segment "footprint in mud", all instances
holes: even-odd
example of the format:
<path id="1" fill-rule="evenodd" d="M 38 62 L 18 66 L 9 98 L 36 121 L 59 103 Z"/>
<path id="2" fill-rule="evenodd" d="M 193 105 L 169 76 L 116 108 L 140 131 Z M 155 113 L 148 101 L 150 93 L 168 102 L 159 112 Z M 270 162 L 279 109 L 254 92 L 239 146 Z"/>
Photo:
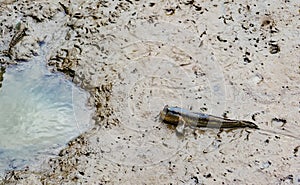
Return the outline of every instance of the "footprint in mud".
<path id="1" fill-rule="evenodd" d="M 127 60 L 119 77 L 119 81 L 114 84 L 113 95 L 117 98 L 111 98 L 116 101 L 112 103 L 116 105 L 115 111 L 122 124 L 126 122 L 125 126 L 131 129 L 142 130 L 159 124 L 152 121 L 148 124 L 149 119 L 157 116 L 159 112 L 166 104 L 183 107 L 197 111 L 208 105 L 214 107 L 214 112 L 221 114 L 224 110 L 225 90 L 223 77 L 217 62 L 210 53 L 205 52 L 207 48 L 203 49 L 203 53 L 198 51 L 196 53 L 184 51 L 192 48 L 180 49 L 185 47 L 185 43 L 181 48 L 161 41 L 142 41 L 129 44 L 123 48 L 124 56 Z"/>
<path id="2" fill-rule="evenodd" d="M 120 128 L 116 128 L 103 131 L 101 142 L 99 142 L 100 148 L 106 159 L 119 164 L 142 165 L 151 165 L 170 158 L 184 146 L 185 141 L 178 139 L 174 131 L 169 129 L 158 120 L 158 114 L 166 104 L 170 105 L 183 107 L 197 111 L 208 105 L 214 107 L 214 112 L 220 114 L 224 111 L 225 89 L 223 76 L 217 61 L 211 53 L 210 49 L 203 46 L 198 46 L 201 40 L 197 34 L 185 30 L 181 26 L 163 22 L 154 24 L 142 23 L 123 35 L 129 43 L 121 48 L 123 66 L 117 80 L 115 79 L 111 97 L 111 102 L 114 109 L 114 113 L 120 123 Z"/>

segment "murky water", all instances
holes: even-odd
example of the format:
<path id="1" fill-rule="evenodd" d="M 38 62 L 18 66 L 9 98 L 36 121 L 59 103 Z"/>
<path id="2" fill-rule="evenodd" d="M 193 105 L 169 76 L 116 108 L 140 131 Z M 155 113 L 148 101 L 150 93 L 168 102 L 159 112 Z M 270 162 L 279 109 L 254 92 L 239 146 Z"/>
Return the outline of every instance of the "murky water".
<path id="1" fill-rule="evenodd" d="M 36 60 L 14 66 L 10 66 L 6 70 L 0 91 L 0 176 L 4 174 L 6 170 L 19 169 L 41 160 L 48 156 L 56 154 L 60 148 L 66 144 L 70 140 L 86 130 L 91 124 L 91 119 L 92 109 L 87 106 L 87 102 L 88 94 L 78 88 L 60 74 L 50 73 L 41 58 L 37 58 Z"/>

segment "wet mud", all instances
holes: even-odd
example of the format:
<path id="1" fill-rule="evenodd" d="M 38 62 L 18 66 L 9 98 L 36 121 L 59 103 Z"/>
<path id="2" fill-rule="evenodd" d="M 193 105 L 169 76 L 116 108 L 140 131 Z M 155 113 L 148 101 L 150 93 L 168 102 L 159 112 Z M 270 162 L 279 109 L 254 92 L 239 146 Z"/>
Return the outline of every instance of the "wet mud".
<path id="1" fill-rule="evenodd" d="M 0 69 L 0 89 L 2 87 L 3 77 L 3 76 L 5 72 L 5 68 L 1 66 Z"/>
<path id="2" fill-rule="evenodd" d="M 165 1 L 161 2 L 133 1 L 34 1 L 7 1 L 0 3 L 0 35 L 1 65 L 5 66 L 27 61 L 34 56 L 39 55 L 39 47 L 45 43 L 49 52 L 45 54 L 51 70 L 61 72 L 92 95 L 90 101 L 96 108 L 94 117 L 95 125 L 92 129 L 73 140 L 56 157 L 46 161 L 40 168 L 9 172 L 2 180 L 2 184 L 184 184 L 297 184 L 300 180 L 299 148 L 300 144 L 299 125 L 300 106 L 299 97 L 300 93 L 299 8 L 296 1 L 260 1 L 239 3 L 226 1 Z M 209 114 L 237 119 L 253 121 L 259 126 L 260 130 L 246 128 L 238 129 L 216 129 L 206 128 L 188 131 L 183 138 L 177 138 L 174 128 L 159 122 L 158 115 L 165 105 L 178 106 L 197 112 L 201 111 Z M 26 28 L 18 38 L 20 25 Z"/>

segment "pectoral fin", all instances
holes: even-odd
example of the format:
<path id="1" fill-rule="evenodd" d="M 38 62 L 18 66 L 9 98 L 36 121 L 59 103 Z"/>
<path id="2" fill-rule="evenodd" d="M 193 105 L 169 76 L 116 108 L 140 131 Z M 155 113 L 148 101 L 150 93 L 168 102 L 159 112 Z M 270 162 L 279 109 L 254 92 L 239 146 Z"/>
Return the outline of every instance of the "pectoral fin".
<path id="1" fill-rule="evenodd" d="M 179 122 L 178 120 L 178 125 L 176 127 L 176 134 L 179 138 L 180 137 L 184 136 L 186 124 L 184 120 L 180 117 Z"/>

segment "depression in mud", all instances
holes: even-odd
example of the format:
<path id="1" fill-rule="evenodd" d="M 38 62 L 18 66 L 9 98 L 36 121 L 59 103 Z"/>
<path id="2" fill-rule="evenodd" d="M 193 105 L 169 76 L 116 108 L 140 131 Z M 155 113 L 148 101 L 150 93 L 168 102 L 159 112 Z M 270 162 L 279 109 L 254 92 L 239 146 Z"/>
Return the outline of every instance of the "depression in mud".
<path id="1" fill-rule="evenodd" d="M 0 175 L 3 176 L 6 171 L 13 170 L 19 170 L 29 166 L 36 165 L 41 162 L 46 158 L 57 154 L 60 149 L 70 140 L 87 130 L 90 126 L 89 122 L 91 114 L 91 110 L 87 105 L 88 94 L 82 90 L 75 86 L 62 75 L 49 72 L 44 63 L 39 59 L 34 60 L 5 68 L 7 69 L 2 68 L 2 86 L 0 90 Z"/>

